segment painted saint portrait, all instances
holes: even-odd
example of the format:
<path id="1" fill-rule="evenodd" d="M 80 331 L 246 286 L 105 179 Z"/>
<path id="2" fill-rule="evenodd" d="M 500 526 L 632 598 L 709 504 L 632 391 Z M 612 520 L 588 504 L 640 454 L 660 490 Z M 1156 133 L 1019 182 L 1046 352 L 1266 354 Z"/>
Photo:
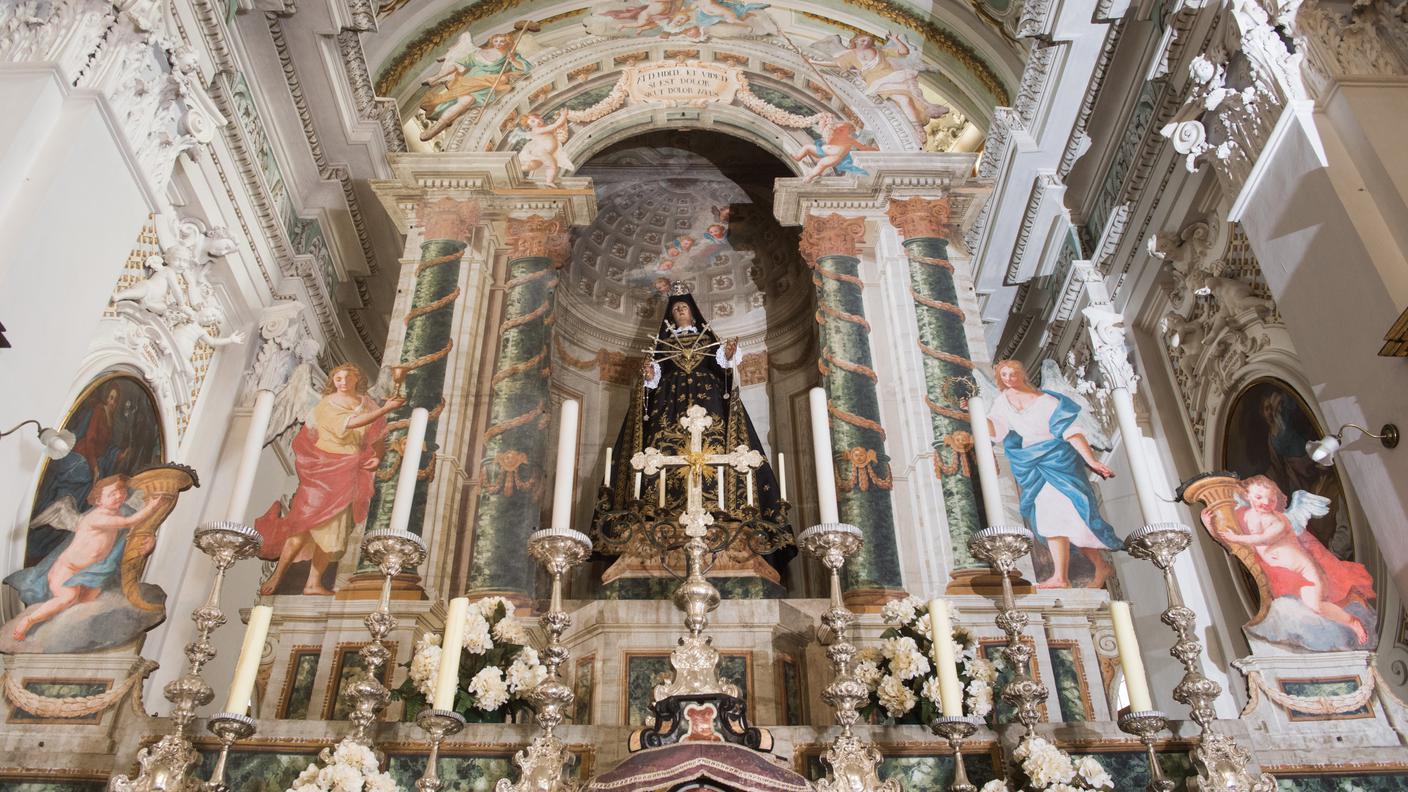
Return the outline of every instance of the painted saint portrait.
<path id="1" fill-rule="evenodd" d="M 1317 467 L 1306 454 L 1305 443 L 1322 435 L 1305 402 L 1285 383 L 1269 378 L 1252 383 L 1231 403 L 1223 440 L 1223 457 L 1229 472 L 1204 475 L 1189 482 L 1182 491 L 1185 498 L 1203 503 L 1202 521 L 1209 533 L 1240 561 L 1255 585 L 1259 610 L 1244 627 L 1249 636 L 1312 652 L 1375 648 L 1377 619 L 1373 578 L 1365 566 L 1352 560 L 1353 546 L 1343 488 L 1334 469 Z"/>
<path id="2" fill-rule="evenodd" d="M 11 653 L 69 653 L 95 651 L 129 643 L 165 619 L 165 591 L 142 581 L 146 561 L 156 546 L 158 528 L 174 507 L 178 493 L 198 484 L 193 472 L 181 466 L 160 464 L 163 455 L 161 426 L 155 401 L 140 380 L 123 373 L 102 377 L 86 390 L 63 425 L 77 437 L 73 451 L 62 459 L 50 461 L 42 474 L 33 512 L 28 522 L 25 567 L 6 576 L 3 582 L 15 591 L 26 608 L 0 629 L 0 651 Z"/>
<path id="3" fill-rule="evenodd" d="M 374 488 L 374 479 L 384 448 L 387 429 L 386 414 L 404 405 L 404 398 L 390 398 L 379 404 L 370 394 L 367 376 L 354 365 L 338 366 L 324 379 L 311 363 L 299 367 L 279 396 L 274 410 L 282 417 L 274 426 L 302 424 L 291 444 L 298 485 L 288 505 L 276 500 L 254 523 L 263 540 L 260 557 L 277 562 L 260 592 L 332 595 L 331 579 L 354 531 L 366 522 Z M 303 574 L 291 575 L 293 567 L 307 565 Z"/>
<path id="4" fill-rule="evenodd" d="M 989 408 L 990 432 L 1007 459 L 1018 486 L 1023 519 L 1046 552 L 1034 555 L 1041 588 L 1102 587 L 1114 571 L 1107 552 L 1123 547 L 1111 524 L 1102 517 L 1090 475 L 1109 478 L 1115 473 L 1098 458 L 1095 449 L 1108 447 L 1108 441 L 1092 423 L 1086 399 L 1072 388 L 1053 360 L 1045 363 L 1040 389 L 1031 383 L 1023 363 L 1007 359 L 994 365 L 995 383 L 982 389 L 995 395 Z"/>

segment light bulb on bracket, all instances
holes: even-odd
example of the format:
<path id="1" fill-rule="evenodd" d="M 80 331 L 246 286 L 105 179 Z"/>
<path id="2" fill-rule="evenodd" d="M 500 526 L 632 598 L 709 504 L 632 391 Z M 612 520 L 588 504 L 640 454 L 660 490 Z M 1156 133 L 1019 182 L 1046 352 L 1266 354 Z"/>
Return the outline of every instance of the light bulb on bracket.
<path id="1" fill-rule="evenodd" d="M 1389 449 L 1395 448 L 1399 441 L 1399 430 L 1395 424 L 1385 424 L 1376 434 L 1363 427 L 1353 423 L 1345 423 L 1335 433 L 1307 443 L 1305 447 L 1307 454 L 1313 462 L 1322 467 L 1333 467 L 1334 458 L 1343 445 L 1343 436 L 1346 430 L 1353 428 L 1368 436 L 1379 440 L 1383 447 Z"/>

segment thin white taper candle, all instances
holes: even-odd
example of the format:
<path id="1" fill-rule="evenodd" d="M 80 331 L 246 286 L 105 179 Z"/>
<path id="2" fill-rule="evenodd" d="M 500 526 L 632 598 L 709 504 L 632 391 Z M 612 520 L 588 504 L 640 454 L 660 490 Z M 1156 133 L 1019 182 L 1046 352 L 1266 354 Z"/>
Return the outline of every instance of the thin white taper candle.
<path id="1" fill-rule="evenodd" d="M 605 460 L 604 486 L 609 487 L 611 486 L 612 471 L 612 459 L 613 449 L 609 445 L 606 449 Z"/>
<path id="2" fill-rule="evenodd" d="M 259 605 L 251 608 L 250 616 L 224 709 L 225 712 L 241 715 L 245 715 L 252 702 L 252 695 L 263 649 L 271 622 L 272 610 L 271 606 Z"/>
<path id="3" fill-rule="evenodd" d="M 1133 624 L 1129 602 L 1111 601 L 1110 611 L 1120 662 L 1124 673 L 1126 690 L 1131 711 L 1151 711 L 1153 707 L 1146 674 Z"/>
<path id="4" fill-rule="evenodd" d="M 416 487 L 428 418 L 428 410 L 418 407 L 413 410 L 409 419 L 405 444 L 400 466 L 397 484 L 389 526 L 392 530 L 407 531 Z"/>
<path id="5" fill-rule="evenodd" d="M 272 391 L 262 389 L 257 392 L 237 469 L 226 517 L 229 522 L 244 523 L 252 493 L 260 455 L 271 419 L 275 396 Z"/>
<path id="6" fill-rule="evenodd" d="M 576 400 L 568 399 L 562 403 L 559 421 L 559 431 L 551 522 L 552 529 L 557 531 L 566 530 L 571 527 L 572 509 L 572 494 L 575 476 L 577 432 L 580 405 Z"/>
<path id="7" fill-rule="evenodd" d="M 634 479 L 633 497 L 638 501 L 641 497 L 643 475 L 641 471 L 636 471 Z"/>
<path id="8" fill-rule="evenodd" d="M 1145 523 L 1157 522 L 1161 511 L 1150 467 L 1146 458 L 1142 442 L 1126 440 L 1125 445 L 1138 503 Z M 1123 438 L 1143 438 L 1142 432 L 1139 428 L 1131 391 L 1127 388 L 1121 387 L 1112 390 L 1111 399 L 1114 405 L 1118 424 Z"/>
<path id="9" fill-rule="evenodd" d="M 809 393 L 809 400 L 813 449 L 815 459 L 816 483 L 821 524 L 840 522 L 836 489 L 834 465 L 830 435 L 826 391 L 820 387 L 813 387 Z"/>
<path id="10" fill-rule="evenodd" d="M 754 474 L 751 468 L 747 472 L 747 503 L 750 507 L 755 505 L 754 480 Z"/>
<path id="11" fill-rule="evenodd" d="M 777 460 L 777 464 L 779 484 L 779 496 L 781 500 L 786 501 L 787 497 L 787 480 L 786 473 L 785 456 L 783 452 L 778 452 Z"/>
<path id="12" fill-rule="evenodd" d="M 666 471 L 663 467 L 659 472 L 658 489 L 658 505 L 661 509 L 665 506 L 666 498 Z"/>
<path id="13" fill-rule="evenodd" d="M 986 405 L 983 400 L 988 394 L 970 396 L 968 403 L 968 407 L 979 479 L 980 491 L 988 526 L 1003 524 L 1003 514 L 994 451 Z"/>
<path id="14" fill-rule="evenodd" d="M 432 708 L 442 710 L 453 710 L 455 698 L 458 686 L 459 668 L 466 627 L 469 600 L 465 596 L 450 600 L 446 618 L 446 626 L 441 645 L 441 654 L 431 704 Z"/>
<path id="15" fill-rule="evenodd" d="M 939 684 L 939 692 L 942 714 L 946 717 L 963 717 L 963 690 L 957 673 L 956 652 L 952 636 L 952 627 L 946 602 L 937 597 L 928 603 L 933 651 L 933 659 Z"/>
<path id="16" fill-rule="evenodd" d="M 717 467 L 717 495 L 718 507 L 720 511 L 726 511 L 725 496 L 725 467 L 721 465 Z"/>

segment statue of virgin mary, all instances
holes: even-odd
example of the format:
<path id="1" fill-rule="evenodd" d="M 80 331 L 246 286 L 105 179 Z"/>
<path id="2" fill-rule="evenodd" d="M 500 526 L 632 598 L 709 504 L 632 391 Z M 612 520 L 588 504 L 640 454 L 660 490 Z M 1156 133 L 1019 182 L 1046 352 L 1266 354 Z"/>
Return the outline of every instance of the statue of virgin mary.
<path id="1" fill-rule="evenodd" d="M 691 405 L 701 405 L 714 422 L 704 433 L 705 451 L 722 452 L 744 445 L 762 455 L 764 463 L 752 473 L 752 496 L 760 519 L 780 528 L 790 541 L 791 532 L 776 476 L 740 397 L 733 373 L 743 358 L 736 339 L 721 340 L 707 322 L 691 294 L 679 283 L 673 286 L 660 327 L 650 347 L 628 411 L 613 449 L 612 487 L 603 492 L 603 502 L 598 505 L 598 515 L 632 509 L 641 502 L 658 503 L 658 480 L 641 481 L 637 490 L 637 472 L 629 465 L 633 455 L 652 447 L 668 455 L 688 452 L 690 439 L 679 423 Z M 723 469 L 724 509 L 718 510 L 718 468 L 714 468 L 703 482 L 705 501 L 721 522 L 741 519 L 742 507 L 749 502 L 748 477 L 728 468 Z M 667 475 L 666 514 L 676 514 L 684 508 L 686 494 L 682 475 Z M 600 549 L 607 554 L 638 555 L 597 532 Z M 767 558 L 778 570 L 795 552 L 787 540 L 785 549 Z"/>

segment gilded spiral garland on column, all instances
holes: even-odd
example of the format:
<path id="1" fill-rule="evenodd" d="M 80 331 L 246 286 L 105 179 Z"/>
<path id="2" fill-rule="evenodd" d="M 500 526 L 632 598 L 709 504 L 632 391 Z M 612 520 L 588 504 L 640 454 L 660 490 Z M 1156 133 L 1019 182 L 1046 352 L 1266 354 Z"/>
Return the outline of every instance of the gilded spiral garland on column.
<path id="1" fill-rule="evenodd" d="M 885 451 L 885 431 L 880 422 L 879 401 L 869 335 L 870 327 L 864 316 L 858 253 L 865 231 L 865 219 L 833 215 L 807 217 L 799 247 L 811 270 L 817 293 L 820 357 L 818 364 L 828 399 L 842 521 L 859 526 L 865 535 L 865 546 L 845 568 L 847 590 L 898 590 L 901 583 L 890 490 L 894 486 L 889 458 Z"/>
<path id="2" fill-rule="evenodd" d="M 972 450 L 972 437 L 966 409 L 958 403 L 953 381 L 971 377 L 973 366 L 964 324 L 964 312 L 958 307 L 953 265 L 948 261 L 947 246 L 951 232 L 949 200 L 917 198 L 891 200 L 889 207 L 889 220 L 900 232 L 909 261 L 910 292 L 915 304 L 919 347 L 923 356 L 926 402 L 931 415 L 935 469 L 942 485 L 954 570 L 985 567 L 968 553 L 968 539 L 982 528 L 975 485 L 967 456 Z M 999 515 L 988 515 L 989 524 L 997 521 Z"/>
<path id="3" fill-rule="evenodd" d="M 478 203 L 445 197 L 420 203 L 415 214 L 424 231 L 411 305 L 403 319 L 406 327 L 399 365 L 407 371 L 404 382 L 405 404 L 389 417 L 388 451 L 383 456 L 378 472 L 367 531 L 389 528 L 410 412 L 420 406 L 431 413 L 426 438 L 434 438 L 437 419 L 444 408 L 444 389 L 449 355 L 453 347 L 452 335 L 462 260 L 473 228 L 480 216 Z M 427 486 L 434 473 L 434 454 L 429 452 L 423 455 L 408 529 L 419 534 L 424 515 Z"/>
<path id="4" fill-rule="evenodd" d="M 533 216 L 508 219 L 507 242 L 510 252 L 504 294 L 503 320 L 498 329 L 499 341 L 497 360 L 491 381 L 492 397 L 482 467 L 483 486 L 474 528 L 473 551 L 468 589 L 474 592 L 527 595 L 532 592 L 535 572 L 531 566 L 518 562 L 530 532 L 538 526 L 541 494 L 547 465 L 549 411 L 550 354 L 557 271 L 568 254 L 567 224 L 559 217 Z"/>

